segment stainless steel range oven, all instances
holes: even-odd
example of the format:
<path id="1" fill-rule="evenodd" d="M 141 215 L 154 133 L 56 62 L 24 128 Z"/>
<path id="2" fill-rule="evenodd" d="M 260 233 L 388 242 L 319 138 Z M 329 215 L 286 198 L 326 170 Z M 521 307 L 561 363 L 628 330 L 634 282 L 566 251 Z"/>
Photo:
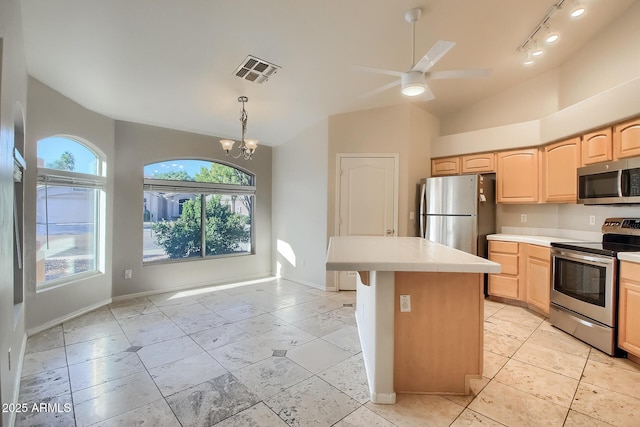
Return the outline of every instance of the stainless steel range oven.
<path id="1" fill-rule="evenodd" d="M 611 355 L 616 354 L 616 330 L 618 287 L 618 253 L 628 251 L 640 251 L 640 219 L 607 218 L 602 228 L 603 236 L 602 242 L 564 242 L 552 243 L 552 285 L 550 299 L 550 320 L 553 325 Z"/>

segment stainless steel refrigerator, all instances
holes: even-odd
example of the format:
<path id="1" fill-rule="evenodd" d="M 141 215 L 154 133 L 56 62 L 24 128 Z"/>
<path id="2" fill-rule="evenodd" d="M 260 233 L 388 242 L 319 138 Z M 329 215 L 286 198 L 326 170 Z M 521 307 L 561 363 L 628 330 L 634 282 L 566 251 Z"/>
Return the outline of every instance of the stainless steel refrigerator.
<path id="1" fill-rule="evenodd" d="M 420 231 L 422 237 L 478 256 L 487 257 L 487 246 L 486 235 L 495 233 L 496 222 L 495 185 L 495 173 L 484 175 L 466 175 L 426 178 L 421 181 L 420 211 Z"/>

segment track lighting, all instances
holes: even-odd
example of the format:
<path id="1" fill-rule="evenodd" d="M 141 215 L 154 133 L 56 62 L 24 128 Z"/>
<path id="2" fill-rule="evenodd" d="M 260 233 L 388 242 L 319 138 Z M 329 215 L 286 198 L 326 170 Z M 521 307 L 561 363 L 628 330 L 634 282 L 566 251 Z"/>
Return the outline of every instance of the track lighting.
<path id="1" fill-rule="evenodd" d="M 580 2 L 578 1 L 576 1 L 572 10 L 570 14 L 572 16 L 570 17 L 576 18 L 584 14 L 585 12 L 585 8 L 581 6 Z"/>
<path id="2" fill-rule="evenodd" d="M 532 49 L 531 54 L 531 55 L 535 57 L 542 55 L 544 53 L 544 49 L 542 47 L 538 46 L 537 41 L 534 41 L 533 51 Z"/>
<path id="3" fill-rule="evenodd" d="M 550 44 L 556 42 L 559 38 L 559 34 L 557 33 L 549 33 L 545 39 L 545 42 Z"/>
<path id="4" fill-rule="evenodd" d="M 534 64 L 534 60 L 532 56 L 530 51 L 527 50 L 525 54 L 525 60 L 523 61 L 523 65 L 528 66 L 532 65 Z"/>
<path id="5" fill-rule="evenodd" d="M 585 13 L 585 8 L 581 4 L 579 0 L 559 0 L 556 4 L 552 5 L 542 19 L 525 40 L 516 50 L 527 55 L 523 65 L 529 65 L 533 64 L 533 57 L 538 57 L 544 53 L 544 49 L 538 45 L 538 40 L 543 40 L 548 44 L 552 44 L 559 40 L 560 36 L 558 32 L 552 32 L 550 29 L 550 21 L 553 15 L 564 6 L 564 3 L 571 1 L 572 6 L 570 14 L 572 18 L 578 17 Z"/>

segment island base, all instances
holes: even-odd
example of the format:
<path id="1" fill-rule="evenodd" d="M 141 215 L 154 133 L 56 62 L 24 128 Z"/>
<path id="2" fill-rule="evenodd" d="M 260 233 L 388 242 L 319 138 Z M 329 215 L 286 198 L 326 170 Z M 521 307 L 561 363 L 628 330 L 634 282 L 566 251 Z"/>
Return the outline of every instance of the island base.
<path id="1" fill-rule="evenodd" d="M 377 272 L 371 271 L 365 286 L 358 277 L 356 316 L 370 390 L 370 397 L 373 403 L 395 403 L 395 393 L 436 394 L 469 394 L 469 379 L 481 378 L 483 361 L 483 274 L 473 273 L 403 272 Z M 405 312 L 400 309 L 400 295 L 410 295 L 411 311 Z"/>

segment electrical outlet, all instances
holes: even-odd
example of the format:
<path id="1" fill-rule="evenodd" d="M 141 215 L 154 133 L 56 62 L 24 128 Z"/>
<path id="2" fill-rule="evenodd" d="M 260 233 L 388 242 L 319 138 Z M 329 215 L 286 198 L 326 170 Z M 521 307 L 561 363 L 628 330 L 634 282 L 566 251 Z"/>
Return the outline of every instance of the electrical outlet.
<path id="1" fill-rule="evenodd" d="M 595 225 L 596 221 L 596 219 L 595 215 L 590 215 L 589 218 L 589 224 L 591 225 Z"/>
<path id="2" fill-rule="evenodd" d="M 126 279 L 131 279 L 132 277 L 132 270 L 130 269 L 126 269 L 124 273 L 125 280 Z"/>
<path id="3" fill-rule="evenodd" d="M 411 308 L 410 295 L 400 295 L 400 312 L 411 312 Z"/>
<path id="4" fill-rule="evenodd" d="M 527 214 L 521 214 L 521 223 L 526 223 L 527 221 Z"/>
<path id="5" fill-rule="evenodd" d="M 409 219 L 410 221 L 414 221 L 415 219 L 415 212 L 409 212 Z"/>

